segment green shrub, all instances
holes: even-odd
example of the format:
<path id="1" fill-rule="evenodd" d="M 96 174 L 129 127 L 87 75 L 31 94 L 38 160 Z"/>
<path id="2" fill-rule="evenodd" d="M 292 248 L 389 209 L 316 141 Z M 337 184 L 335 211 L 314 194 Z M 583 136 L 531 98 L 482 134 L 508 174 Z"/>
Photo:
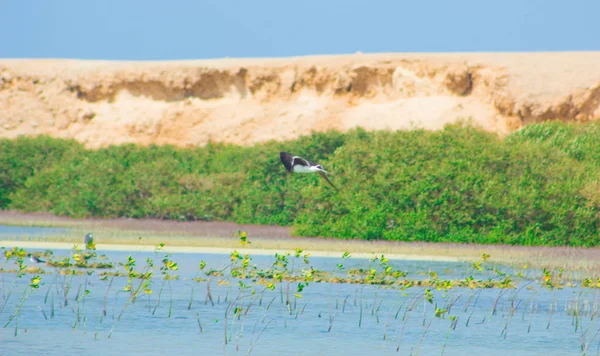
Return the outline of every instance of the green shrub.
<path id="1" fill-rule="evenodd" d="M 0 209 L 6 209 L 11 203 L 10 194 L 18 189 L 22 189 L 26 181 L 45 168 L 58 164 L 67 157 L 80 155 L 83 149 L 82 145 L 73 140 L 56 139 L 50 137 L 42 136 L 34 138 L 21 136 L 13 140 L 4 139 L 0 140 Z"/>
<path id="2" fill-rule="evenodd" d="M 49 211 L 59 215 L 204 220 L 228 220 L 240 223 L 292 225 L 296 235 L 410 241 L 589 246 L 599 245 L 600 185 L 597 172 L 600 167 L 600 128 L 595 124 L 581 125 L 557 123 L 543 123 L 529 126 L 505 138 L 462 124 L 449 125 L 443 130 L 380 131 L 370 132 L 358 129 L 343 134 L 335 132 L 317 133 L 286 142 L 272 141 L 250 147 L 214 144 L 192 149 L 158 146 L 143 147 L 125 145 L 86 151 L 76 142 L 40 137 L 34 139 L 0 140 L 2 189 L 0 193 L 0 207 L 28 211 Z M 281 149 L 320 163 L 330 172 L 330 178 L 340 191 L 333 190 L 317 175 L 288 174 L 278 159 Z"/>

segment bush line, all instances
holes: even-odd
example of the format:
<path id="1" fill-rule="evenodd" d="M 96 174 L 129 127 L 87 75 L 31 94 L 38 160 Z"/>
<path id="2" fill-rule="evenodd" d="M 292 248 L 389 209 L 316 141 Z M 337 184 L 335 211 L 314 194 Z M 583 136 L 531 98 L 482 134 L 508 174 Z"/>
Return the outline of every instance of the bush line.
<path id="1" fill-rule="evenodd" d="M 599 246 L 600 182 L 600 126 L 594 123 L 582 125 L 553 122 L 530 125 L 504 138 L 464 124 L 447 125 L 444 130 L 378 131 L 369 132 L 359 129 L 344 133 L 332 132 L 318 133 L 285 142 L 272 141 L 248 147 L 223 144 L 212 144 L 196 148 L 178 148 L 170 146 L 138 146 L 130 144 L 92 150 L 75 141 L 42 136 L 0 140 L 0 208 L 31 212 L 48 212 L 71 217 L 117 217 L 233 221 L 240 223 L 294 226 L 295 235 L 386 240 L 538 245 Z M 337 193 L 316 175 L 288 175 L 278 159 L 281 149 L 322 164 L 340 189 Z"/>

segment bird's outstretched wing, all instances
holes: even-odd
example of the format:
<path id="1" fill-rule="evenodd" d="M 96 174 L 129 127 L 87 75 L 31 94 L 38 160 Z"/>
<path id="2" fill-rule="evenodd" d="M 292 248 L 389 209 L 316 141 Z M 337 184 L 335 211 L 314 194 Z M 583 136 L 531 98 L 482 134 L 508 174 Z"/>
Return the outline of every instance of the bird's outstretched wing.
<path id="1" fill-rule="evenodd" d="M 295 165 L 299 165 L 303 166 L 310 167 L 310 162 L 303 158 L 297 156 L 293 156 L 293 155 L 287 152 L 280 152 L 280 158 L 287 171 L 292 172 L 293 172 L 293 168 Z"/>
<path id="2" fill-rule="evenodd" d="M 302 158 L 297 156 L 294 156 L 293 159 L 293 165 L 299 165 L 309 167 L 311 166 L 310 162 L 305 159 Z"/>
<path id="3" fill-rule="evenodd" d="M 319 171 L 318 173 L 337 191 L 338 191 L 338 190 L 328 178 L 326 174 L 323 172 Z"/>
<path id="4" fill-rule="evenodd" d="M 280 152 L 280 158 L 283 164 L 287 171 L 292 172 L 293 168 L 293 166 L 294 156 L 289 153 L 285 152 Z"/>

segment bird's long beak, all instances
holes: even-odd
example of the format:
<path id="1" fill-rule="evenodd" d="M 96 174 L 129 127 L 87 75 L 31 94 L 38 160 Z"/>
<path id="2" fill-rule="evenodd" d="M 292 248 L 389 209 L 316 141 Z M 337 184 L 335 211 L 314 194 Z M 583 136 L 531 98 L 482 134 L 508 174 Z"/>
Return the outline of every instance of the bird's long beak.
<path id="1" fill-rule="evenodd" d="M 334 185 L 333 184 L 328 178 L 325 173 L 322 173 L 325 171 L 320 171 L 319 173 L 322 178 L 326 180 L 328 184 L 332 186 L 337 192 L 338 190 L 338 188 Z"/>

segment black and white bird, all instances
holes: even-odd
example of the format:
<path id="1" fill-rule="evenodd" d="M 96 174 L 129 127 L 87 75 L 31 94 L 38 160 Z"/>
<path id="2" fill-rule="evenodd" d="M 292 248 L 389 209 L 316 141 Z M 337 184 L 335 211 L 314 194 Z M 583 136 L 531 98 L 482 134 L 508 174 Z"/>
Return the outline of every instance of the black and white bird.
<path id="1" fill-rule="evenodd" d="M 286 152 L 280 152 L 280 158 L 287 171 L 291 173 L 317 173 L 329 183 L 334 189 L 338 190 L 328 178 L 327 175 L 327 171 L 325 171 L 321 165 L 307 160 L 303 158 L 296 156 Z"/>
<path id="2" fill-rule="evenodd" d="M 31 254 L 29 254 L 30 261 L 33 263 L 45 263 L 46 261 L 41 259 L 35 255 Z"/>

